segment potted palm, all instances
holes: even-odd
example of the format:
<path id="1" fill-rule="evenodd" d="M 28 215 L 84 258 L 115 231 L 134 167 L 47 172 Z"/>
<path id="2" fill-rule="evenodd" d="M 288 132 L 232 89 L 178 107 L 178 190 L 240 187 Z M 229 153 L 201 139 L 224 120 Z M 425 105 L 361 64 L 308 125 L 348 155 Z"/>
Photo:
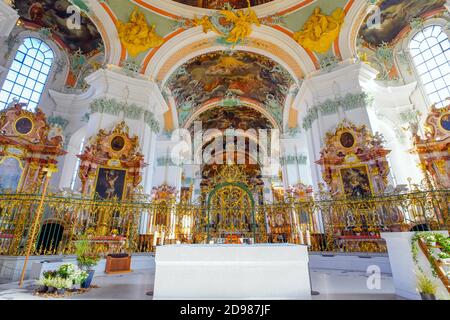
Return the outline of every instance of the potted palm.
<path id="1" fill-rule="evenodd" d="M 421 272 L 418 276 L 417 283 L 419 292 L 421 296 L 422 300 L 436 300 L 436 297 L 437 287 L 433 282 L 432 280 L 422 273 Z"/>
<path id="2" fill-rule="evenodd" d="M 79 268 L 87 272 L 88 275 L 86 279 L 80 284 L 81 288 L 85 288 L 86 289 L 90 287 L 95 272 L 94 268 L 98 263 L 100 259 L 99 255 L 91 250 L 91 247 L 89 242 L 85 237 L 75 243 L 76 253 L 77 257 L 77 261 Z"/>

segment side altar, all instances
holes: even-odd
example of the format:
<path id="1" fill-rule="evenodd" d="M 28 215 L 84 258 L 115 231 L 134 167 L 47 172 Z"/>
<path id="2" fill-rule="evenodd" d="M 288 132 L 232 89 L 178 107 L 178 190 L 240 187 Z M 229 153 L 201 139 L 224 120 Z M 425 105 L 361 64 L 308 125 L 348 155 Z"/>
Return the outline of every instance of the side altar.
<path id="1" fill-rule="evenodd" d="M 311 290 L 308 263 L 309 259 L 306 246 L 287 244 L 224 245 L 214 245 L 177 245 L 157 246 L 156 251 L 156 269 L 154 291 L 154 299 L 165 300 L 178 299 L 192 299 L 196 300 L 209 299 L 298 299 L 307 300 L 311 299 Z"/>

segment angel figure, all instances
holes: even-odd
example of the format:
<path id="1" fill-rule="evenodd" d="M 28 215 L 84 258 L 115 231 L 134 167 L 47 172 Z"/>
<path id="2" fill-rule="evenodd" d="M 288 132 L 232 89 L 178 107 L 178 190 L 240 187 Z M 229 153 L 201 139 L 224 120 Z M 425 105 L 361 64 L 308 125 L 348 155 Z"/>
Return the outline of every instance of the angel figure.
<path id="1" fill-rule="evenodd" d="M 203 30 L 204 33 L 208 33 L 210 31 L 218 32 L 210 20 L 211 19 L 207 16 L 204 16 L 201 18 L 194 17 L 193 22 L 194 26 L 202 26 Z"/>
<path id="2" fill-rule="evenodd" d="M 243 40 L 247 37 L 252 33 L 252 29 L 251 25 L 255 24 L 260 27 L 260 22 L 255 12 L 249 8 L 247 11 L 239 10 L 236 13 L 230 10 L 223 10 L 219 12 L 225 17 L 226 21 L 234 24 L 233 28 L 226 39 L 227 42 L 235 44 L 239 43 L 239 41 Z"/>

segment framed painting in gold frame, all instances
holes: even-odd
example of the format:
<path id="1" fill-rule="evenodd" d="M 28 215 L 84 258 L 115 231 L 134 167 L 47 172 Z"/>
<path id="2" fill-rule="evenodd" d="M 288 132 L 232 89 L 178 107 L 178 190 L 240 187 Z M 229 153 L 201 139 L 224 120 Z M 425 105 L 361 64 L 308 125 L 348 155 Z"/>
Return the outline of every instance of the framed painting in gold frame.
<path id="1" fill-rule="evenodd" d="M 439 127 L 445 132 L 450 132 L 450 113 L 445 113 L 447 114 L 443 114 L 439 119 Z"/>
<path id="2" fill-rule="evenodd" d="M 340 169 L 341 184 L 343 193 L 346 198 L 360 198 L 369 197 L 373 196 L 373 188 L 372 183 L 370 178 L 367 164 L 363 165 L 350 166 Z"/>
<path id="3" fill-rule="evenodd" d="M 111 200 L 115 198 L 122 200 L 124 196 L 125 192 L 125 186 L 126 182 L 127 170 L 123 169 L 114 168 L 108 167 L 99 167 L 97 171 L 97 175 L 96 180 L 94 186 L 94 198 L 104 200 Z"/>

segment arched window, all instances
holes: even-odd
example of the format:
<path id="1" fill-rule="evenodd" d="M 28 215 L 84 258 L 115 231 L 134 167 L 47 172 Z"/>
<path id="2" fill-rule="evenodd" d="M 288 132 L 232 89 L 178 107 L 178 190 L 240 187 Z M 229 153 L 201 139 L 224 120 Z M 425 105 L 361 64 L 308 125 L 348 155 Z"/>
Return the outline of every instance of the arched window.
<path id="1" fill-rule="evenodd" d="M 30 37 L 25 39 L 18 49 L 15 56 L 4 83 L 0 92 L 0 109 L 3 109 L 16 98 L 21 102 L 27 103 L 30 110 L 34 110 L 37 107 L 51 68 L 54 56 L 53 52 L 49 46 L 43 41 L 39 39 Z"/>
<path id="2" fill-rule="evenodd" d="M 426 27 L 415 35 L 410 42 L 410 51 L 419 76 L 430 102 L 438 107 L 445 105 L 445 100 L 450 97 L 450 43 L 447 35 L 439 25 L 431 25 Z"/>

